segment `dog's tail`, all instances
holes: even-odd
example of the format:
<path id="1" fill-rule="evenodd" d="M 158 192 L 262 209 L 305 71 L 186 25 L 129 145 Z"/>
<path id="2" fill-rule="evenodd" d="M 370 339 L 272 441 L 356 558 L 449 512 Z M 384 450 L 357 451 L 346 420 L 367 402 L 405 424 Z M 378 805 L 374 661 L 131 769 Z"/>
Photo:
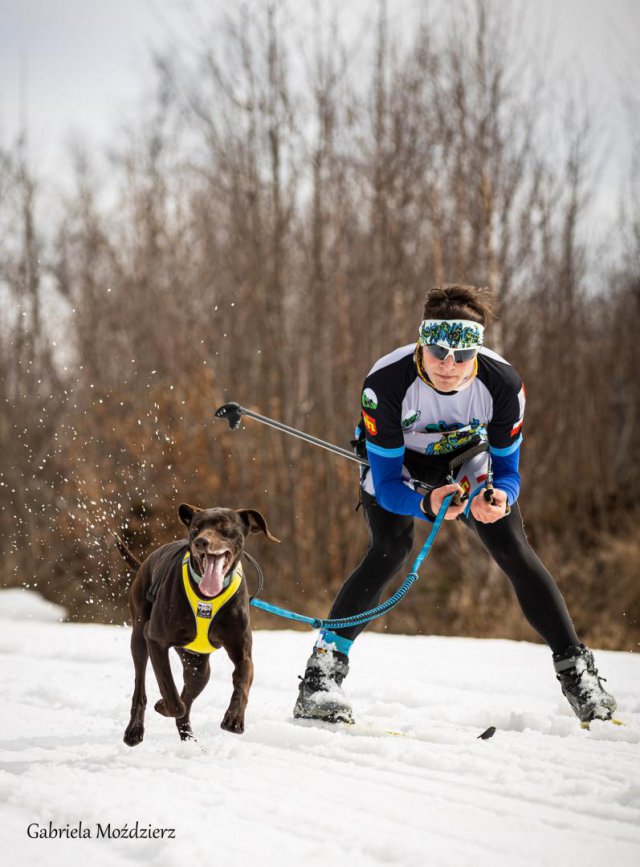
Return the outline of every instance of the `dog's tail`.
<path id="1" fill-rule="evenodd" d="M 130 565 L 133 569 L 138 570 L 141 565 L 140 561 L 131 553 L 122 540 L 116 533 L 112 531 L 117 547 L 122 557 L 128 565 Z"/>

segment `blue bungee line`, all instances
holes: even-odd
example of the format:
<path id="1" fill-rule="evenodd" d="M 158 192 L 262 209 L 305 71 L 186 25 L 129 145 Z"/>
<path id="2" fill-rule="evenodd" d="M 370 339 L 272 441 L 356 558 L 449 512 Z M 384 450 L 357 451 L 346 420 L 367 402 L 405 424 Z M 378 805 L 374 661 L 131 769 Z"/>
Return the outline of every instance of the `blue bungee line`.
<path id="1" fill-rule="evenodd" d="M 335 619 L 321 619 L 305 616 L 262 601 L 258 599 L 251 599 L 250 604 L 255 607 L 281 617 L 305 623 L 317 629 L 323 628 L 334 629 L 360 624 L 377 618 L 395 606 L 406 594 L 412 585 L 419 577 L 418 570 L 431 549 L 454 494 L 445 498 L 437 515 L 430 533 L 416 559 L 410 572 L 402 585 L 390 598 L 380 605 L 368 611 L 353 616 Z"/>

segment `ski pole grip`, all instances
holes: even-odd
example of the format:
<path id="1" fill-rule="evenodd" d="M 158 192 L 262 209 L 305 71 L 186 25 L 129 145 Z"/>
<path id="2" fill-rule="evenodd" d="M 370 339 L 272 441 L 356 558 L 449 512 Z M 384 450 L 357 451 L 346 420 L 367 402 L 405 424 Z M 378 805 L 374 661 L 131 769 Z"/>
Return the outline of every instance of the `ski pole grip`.
<path id="1" fill-rule="evenodd" d="M 234 402 L 228 402 L 218 408 L 215 412 L 215 417 L 226 419 L 231 430 L 236 430 L 240 425 L 242 415 L 244 411 L 240 405 Z"/>
<path id="2" fill-rule="evenodd" d="M 461 494 L 458 490 L 453 496 L 452 505 L 456 506 L 460 505 L 468 499 L 468 493 L 463 491 Z M 446 478 L 447 484 L 457 484 L 455 479 L 451 473 Z"/>
<path id="3" fill-rule="evenodd" d="M 489 487 L 486 487 L 483 493 L 483 498 L 484 496 L 485 501 L 491 503 L 492 505 L 495 504 L 494 497 L 493 499 L 494 491 L 493 486 Z"/>

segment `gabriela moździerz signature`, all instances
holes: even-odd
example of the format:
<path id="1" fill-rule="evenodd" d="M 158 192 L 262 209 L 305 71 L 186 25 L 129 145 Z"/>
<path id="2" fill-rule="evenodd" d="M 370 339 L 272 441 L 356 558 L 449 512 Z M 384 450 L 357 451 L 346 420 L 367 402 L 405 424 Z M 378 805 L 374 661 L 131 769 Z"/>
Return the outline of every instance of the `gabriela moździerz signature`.
<path id="1" fill-rule="evenodd" d="M 81 820 L 76 823 L 71 823 L 63 825 L 55 825 L 52 821 L 42 824 L 36 822 L 30 823 L 27 827 L 27 836 L 33 839 L 175 839 L 175 828 L 162 828 L 143 823 L 137 820 L 131 824 L 100 823 L 86 824 Z"/>

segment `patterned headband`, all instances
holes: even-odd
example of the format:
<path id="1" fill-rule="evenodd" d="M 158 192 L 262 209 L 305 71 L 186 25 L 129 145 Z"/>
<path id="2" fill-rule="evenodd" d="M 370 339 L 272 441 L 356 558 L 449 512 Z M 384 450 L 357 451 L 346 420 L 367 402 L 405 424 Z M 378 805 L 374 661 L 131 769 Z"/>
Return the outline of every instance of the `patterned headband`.
<path id="1" fill-rule="evenodd" d="M 455 349 L 481 347 L 483 344 L 484 326 L 476 322 L 465 320 L 439 320 L 429 319 L 422 322 L 419 328 L 420 341 L 421 345 L 443 344 Z"/>

